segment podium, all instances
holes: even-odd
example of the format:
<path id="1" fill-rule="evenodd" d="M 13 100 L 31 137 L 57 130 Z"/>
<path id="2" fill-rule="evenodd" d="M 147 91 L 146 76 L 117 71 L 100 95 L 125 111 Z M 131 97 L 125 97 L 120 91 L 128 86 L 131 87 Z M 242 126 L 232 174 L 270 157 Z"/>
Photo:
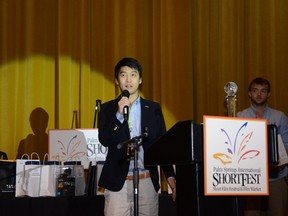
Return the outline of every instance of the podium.
<path id="1" fill-rule="evenodd" d="M 227 196 L 204 196 L 204 177 L 203 154 L 203 125 L 195 124 L 191 121 L 182 121 L 177 123 L 165 134 L 157 140 L 155 142 L 149 149 L 145 151 L 144 162 L 146 166 L 153 165 L 176 165 L 177 187 L 177 196 L 176 200 L 177 212 L 178 216 L 208 216 L 212 215 L 231 216 L 240 216 L 244 215 L 243 208 L 243 197 Z"/>
<path id="2" fill-rule="evenodd" d="M 149 149 L 145 151 L 144 162 L 146 166 L 153 165 L 176 165 L 177 187 L 177 199 L 176 197 L 177 212 L 179 216 L 208 216 L 212 215 L 231 216 L 240 216 L 244 215 L 244 203 L 246 196 L 204 196 L 204 188 L 203 143 L 203 125 L 199 124 L 195 124 L 190 120 L 176 123 L 169 131 L 157 140 L 155 142 Z M 279 158 L 277 136 L 277 127 L 274 125 L 268 125 L 268 151 L 269 165 L 275 165 L 279 163 Z"/>

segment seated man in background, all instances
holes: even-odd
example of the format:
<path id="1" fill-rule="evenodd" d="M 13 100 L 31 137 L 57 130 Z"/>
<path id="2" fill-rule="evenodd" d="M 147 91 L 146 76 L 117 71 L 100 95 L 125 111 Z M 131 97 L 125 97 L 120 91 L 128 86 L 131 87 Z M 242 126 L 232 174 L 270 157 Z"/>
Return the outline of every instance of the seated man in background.
<path id="1" fill-rule="evenodd" d="M 268 106 L 268 100 L 270 96 L 270 85 L 269 81 L 263 78 L 259 77 L 251 80 L 248 90 L 248 95 L 251 101 L 251 106 L 246 109 L 242 111 L 237 113 L 237 117 L 248 118 L 258 118 L 267 119 L 268 124 L 273 124 L 277 126 L 277 133 L 281 135 L 286 151 L 288 150 L 288 117 L 281 111 L 273 109 Z M 287 197 L 288 189 L 286 184 L 285 179 L 288 173 L 288 169 L 287 164 L 279 167 L 270 167 L 269 174 L 271 176 L 269 179 L 270 193 L 270 197 L 248 197 L 246 201 L 245 211 L 245 215 L 263 215 L 284 216 L 288 216 L 287 205 L 288 207 Z"/>

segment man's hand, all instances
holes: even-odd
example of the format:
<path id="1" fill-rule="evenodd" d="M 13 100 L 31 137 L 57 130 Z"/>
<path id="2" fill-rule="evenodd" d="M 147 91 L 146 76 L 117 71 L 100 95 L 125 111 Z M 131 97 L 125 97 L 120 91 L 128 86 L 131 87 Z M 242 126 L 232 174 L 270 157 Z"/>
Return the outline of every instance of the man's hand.
<path id="1" fill-rule="evenodd" d="M 122 97 L 118 103 L 118 112 L 123 115 L 123 110 L 124 106 L 126 106 L 130 107 L 130 102 L 128 98 L 126 97 Z"/>
<path id="2" fill-rule="evenodd" d="M 167 179 L 167 181 L 172 191 L 172 198 L 175 203 L 176 199 L 176 182 L 175 178 L 171 177 Z"/>

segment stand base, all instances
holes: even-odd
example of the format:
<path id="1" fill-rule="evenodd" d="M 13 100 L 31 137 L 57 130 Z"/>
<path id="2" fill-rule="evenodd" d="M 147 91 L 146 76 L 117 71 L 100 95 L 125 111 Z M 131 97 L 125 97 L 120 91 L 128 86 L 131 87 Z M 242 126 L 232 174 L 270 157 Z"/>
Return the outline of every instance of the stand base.
<path id="1" fill-rule="evenodd" d="M 178 215 L 185 216 L 205 216 L 210 215 L 233 216 L 244 216 L 243 203 L 243 197 L 227 196 L 204 196 L 204 172 L 202 163 L 197 163 L 190 165 L 182 165 L 176 166 L 177 180 L 177 197 L 176 201 L 177 205 L 177 211 Z"/>

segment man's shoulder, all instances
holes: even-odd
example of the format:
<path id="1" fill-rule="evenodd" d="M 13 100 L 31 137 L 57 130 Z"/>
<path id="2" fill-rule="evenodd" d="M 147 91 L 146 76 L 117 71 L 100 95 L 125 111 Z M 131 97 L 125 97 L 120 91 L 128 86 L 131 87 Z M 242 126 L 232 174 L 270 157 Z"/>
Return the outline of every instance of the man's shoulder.
<path id="1" fill-rule="evenodd" d="M 157 107 L 161 105 L 158 103 L 158 102 L 146 99 L 145 99 L 141 97 L 141 104 L 148 106 L 146 105 L 151 106 L 152 106 L 155 107 L 153 106 Z"/>
<path id="2" fill-rule="evenodd" d="M 252 117 L 253 112 L 251 108 L 252 107 L 249 107 L 245 109 L 241 111 L 240 110 L 237 114 L 237 117 L 242 117 L 243 118 L 248 117 Z"/>
<path id="3" fill-rule="evenodd" d="M 104 102 L 101 106 L 108 106 L 114 104 L 118 102 L 118 98 L 114 99 Z"/>
<path id="4" fill-rule="evenodd" d="M 118 102 L 117 97 L 116 99 L 110 100 L 102 104 L 101 105 L 101 110 L 105 112 L 112 112 L 110 113 L 116 112 L 118 106 Z M 101 111 L 100 112 L 101 114 Z"/>
<path id="5" fill-rule="evenodd" d="M 255 114 L 255 111 L 251 106 L 247 108 L 241 111 L 240 110 L 237 114 L 237 117 L 250 117 L 248 118 L 253 117 L 257 114 Z M 275 109 L 267 106 L 266 111 L 266 113 L 267 111 L 269 116 L 273 115 L 278 116 L 286 116 L 284 112 L 280 110 Z"/>
<path id="6" fill-rule="evenodd" d="M 269 107 L 268 106 L 268 110 L 272 113 L 274 113 L 280 115 L 286 115 L 283 111 Z"/>

